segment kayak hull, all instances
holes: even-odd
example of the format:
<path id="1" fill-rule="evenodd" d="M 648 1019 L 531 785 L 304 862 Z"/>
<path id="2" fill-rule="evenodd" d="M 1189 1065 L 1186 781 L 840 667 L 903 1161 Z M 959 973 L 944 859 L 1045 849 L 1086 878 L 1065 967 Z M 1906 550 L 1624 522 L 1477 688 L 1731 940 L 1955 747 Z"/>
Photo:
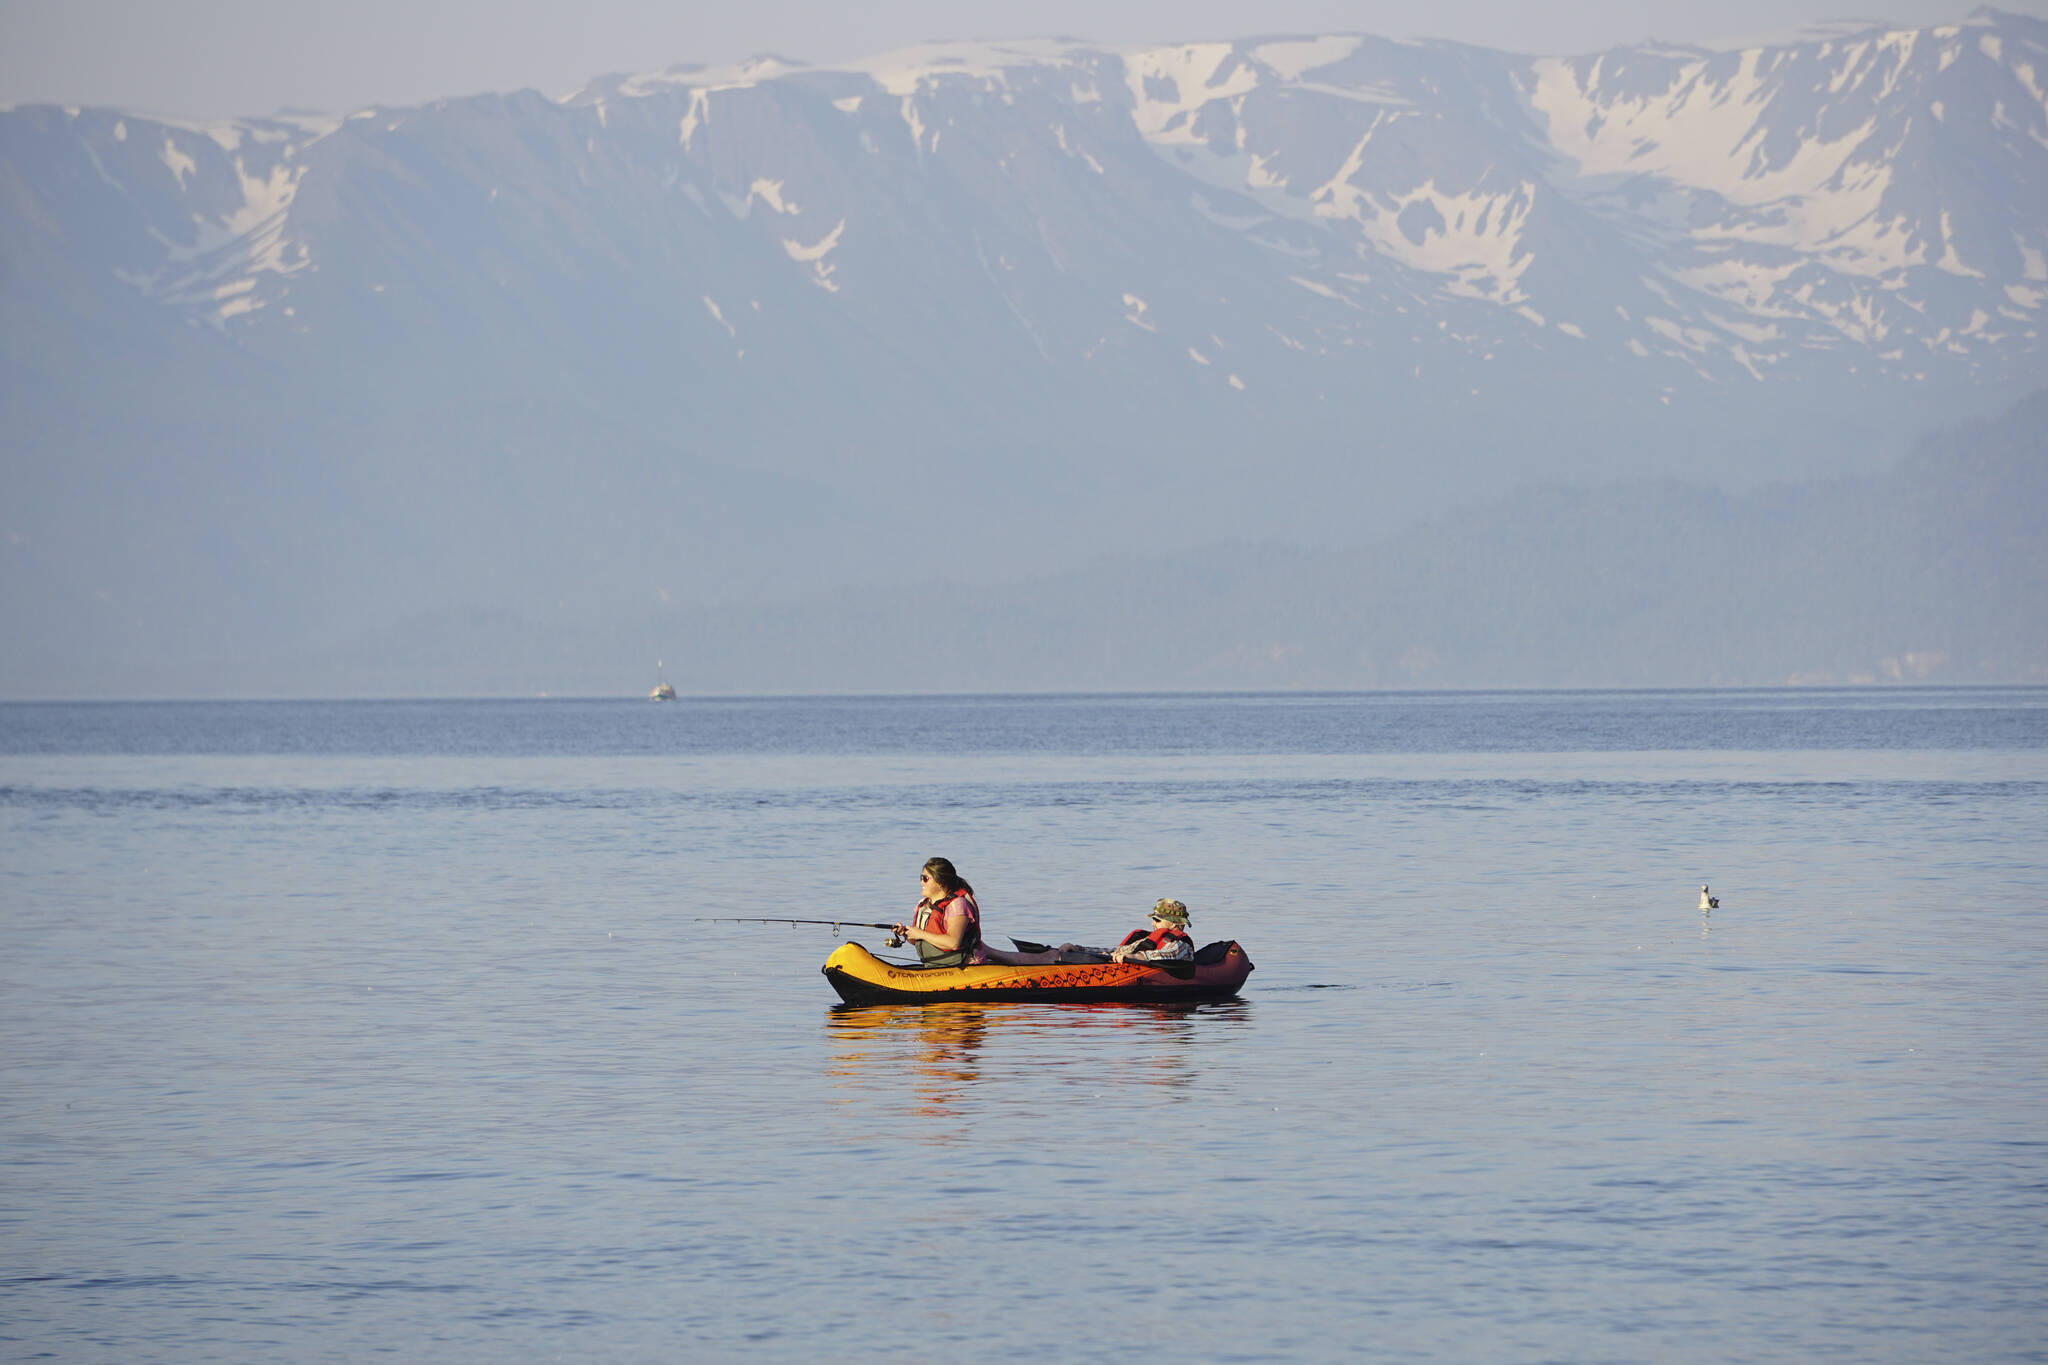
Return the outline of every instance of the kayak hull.
<path id="1" fill-rule="evenodd" d="M 854 1005 L 934 1003 L 952 1001 L 1033 1001 L 1051 1003 L 1196 1003 L 1235 997 L 1254 966 L 1236 942 L 1212 944 L 1198 956 L 1211 960 L 1192 964 L 1124 963 L 1016 965 L 990 963 L 944 968 L 898 965 L 881 960 L 857 943 L 846 943 L 829 955 L 821 971 L 845 1003 Z"/>

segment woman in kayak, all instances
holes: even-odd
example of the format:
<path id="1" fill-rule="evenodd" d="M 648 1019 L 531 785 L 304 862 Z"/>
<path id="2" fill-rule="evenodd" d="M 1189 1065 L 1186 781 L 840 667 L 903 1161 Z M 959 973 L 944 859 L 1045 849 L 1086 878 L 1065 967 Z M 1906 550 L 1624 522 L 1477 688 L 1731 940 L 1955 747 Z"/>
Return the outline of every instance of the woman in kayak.
<path id="1" fill-rule="evenodd" d="M 1192 959 L 1195 950 L 1185 927 L 1191 922 L 1186 906 L 1178 900 L 1163 897 L 1153 906 L 1148 927 L 1132 931 L 1117 948 L 1110 950 L 1071 943 L 1034 952 L 1010 952 L 994 949 L 985 949 L 987 960 L 1012 965 L 1037 965 L 1068 963 L 1182 961 Z"/>
<path id="2" fill-rule="evenodd" d="M 981 942 L 979 911 L 972 888 L 959 874 L 949 859 L 934 857 L 923 866 L 921 878 L 921 897 L 910 921 L 893 925 L 896 934 L 914 945 L 923 963 L 929 966 L 959 966 L 988 960 Z"/>

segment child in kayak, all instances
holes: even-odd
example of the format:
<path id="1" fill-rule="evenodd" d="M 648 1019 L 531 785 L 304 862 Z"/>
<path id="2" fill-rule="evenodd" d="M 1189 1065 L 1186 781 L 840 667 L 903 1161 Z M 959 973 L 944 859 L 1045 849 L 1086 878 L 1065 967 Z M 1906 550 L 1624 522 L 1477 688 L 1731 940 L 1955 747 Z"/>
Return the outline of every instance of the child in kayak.
<path id="1" fill-rule="evenodd" d="M 1149 929 L 1134 930 L 1109 956 L 1112 961 L 1183 961 L 1193 958 L 1194 946 L 1186 930 L 1190 920 L 1186 906 L 1176 899 L 1163 898 L 1156 902 L 1151 913 Z"/>
<path id="2" fill-rule="evenodd" d="M 1191 960 L 1195 947 L 1185 930 L 1190 921 L 1186 906 L 1178 900 L 1162 897 L 1152 909 L 1149 927 L 1132 931 L 1114 950 L 1069 943 L 1037 951 L 1011 952 L 985 947 L 988 961 L 1013 965 L 1068 964 L 1134 961 L 1138 962 Z"/>

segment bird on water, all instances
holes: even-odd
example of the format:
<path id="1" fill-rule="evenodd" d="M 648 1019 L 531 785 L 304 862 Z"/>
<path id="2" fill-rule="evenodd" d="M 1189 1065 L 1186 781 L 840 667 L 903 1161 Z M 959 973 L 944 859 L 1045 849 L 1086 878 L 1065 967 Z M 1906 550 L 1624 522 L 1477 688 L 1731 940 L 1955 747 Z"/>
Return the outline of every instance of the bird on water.
<path id="1" fill-rule="evenodd" d="M 1700 890 L 1700 896 L 1698 908 L 1702 911 L 1709 911 L 1719 907 L 1719 899 L 1711 895 L 1707 885 L 1703 884 Z"/>

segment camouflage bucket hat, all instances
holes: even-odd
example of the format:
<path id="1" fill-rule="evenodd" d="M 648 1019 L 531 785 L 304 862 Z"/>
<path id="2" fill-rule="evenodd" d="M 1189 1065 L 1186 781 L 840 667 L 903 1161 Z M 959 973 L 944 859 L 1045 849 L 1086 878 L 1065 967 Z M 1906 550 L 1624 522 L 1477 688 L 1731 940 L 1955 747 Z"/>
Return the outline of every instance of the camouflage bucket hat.
<path id="1" fill-rule="evenodd" d="M 1162 898 L 1156 902 L 1151 912 L 1151 917 L 1183 928 L 1189 924 L 1190 918 L 1187 908 L 1182 902 L 1168 898 Z"/>

